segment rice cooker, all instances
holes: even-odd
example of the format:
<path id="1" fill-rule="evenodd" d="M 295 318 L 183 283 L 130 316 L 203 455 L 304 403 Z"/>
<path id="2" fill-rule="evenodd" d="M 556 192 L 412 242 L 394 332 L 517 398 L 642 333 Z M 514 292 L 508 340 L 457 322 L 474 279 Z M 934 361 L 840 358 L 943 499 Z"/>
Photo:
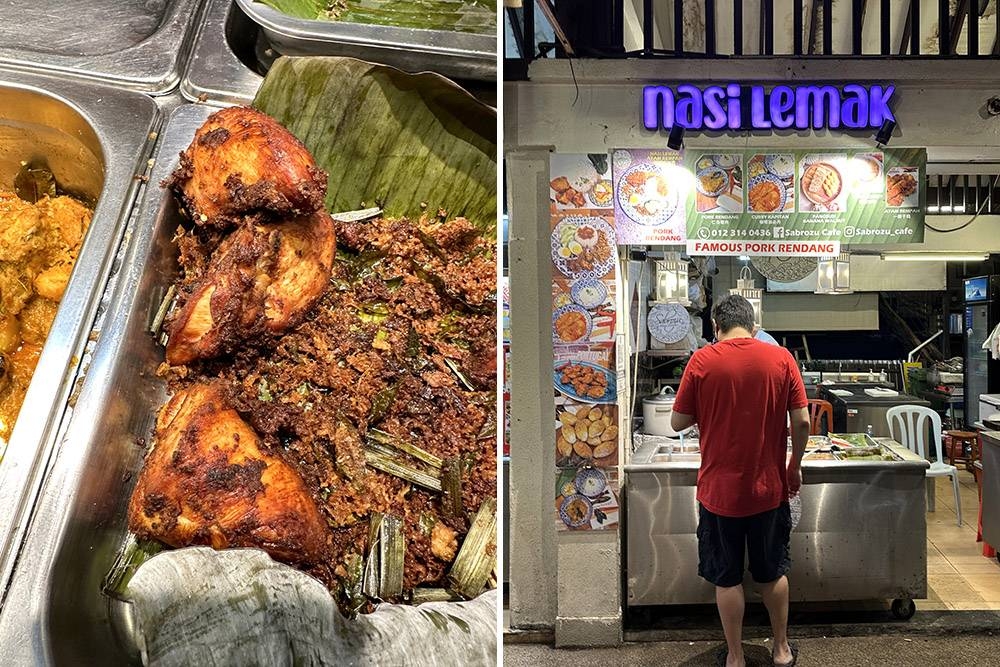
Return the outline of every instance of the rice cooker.
<path id="1" fill-rule="evenodd" d="M 671 418 L 676 397 L 671 387 L 665 386 L 660 392 L 642 399 L 643 421 L 643 429 L 646 434 L 670 437 L 677 437 L 681 434 L 671 427 Z"/>

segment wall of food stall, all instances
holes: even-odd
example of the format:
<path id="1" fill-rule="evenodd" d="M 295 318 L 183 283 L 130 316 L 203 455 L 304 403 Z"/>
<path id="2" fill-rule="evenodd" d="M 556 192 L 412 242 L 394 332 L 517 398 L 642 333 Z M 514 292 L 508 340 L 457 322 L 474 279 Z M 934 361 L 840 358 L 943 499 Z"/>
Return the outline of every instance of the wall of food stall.
<path id="1" fill-rule="evenodd" d="M 622 640 L 622 534 L 620 530 L 554 531 L 554 409 L 547 370 L 553 365 L 549 177 L 550 153 L 606 153 L 617 148 L 665 148 L 667 136 L 644 128 L 641 115 L 643 84 L 786 82 L 889 83 L 896 85 L 894 112 L 899 125 L 889 147 L 927 147 L 928 173 L 995 173 L 1000 159 L 1000 119 L 983 113 L 987 100 L 998 92 L 985 83 L 990 63 L 982 63 L 786 60 L 761 58 L 750 61 L 535 61 L 529 69 L 529 81 L 505 84 L 505 157 L 507 161 L 511 264 L 511 302 L 517 304 L 511 316 L 511 411 L 510 514 L 512 542 L 510 556 L 510 623 L 512 628 L 552 628 L 558 645 L 608 644 Z M 821 132 L 761 132 L 706 135 L 688 131 L 685 147 L 740 150 L 757 147 L 804 149 L 875 147 L 871 133 Z M 940 234 L 927 230 L 923 245 L 895 245 L 892 250 L 1000 251 L 996 216 L 981 216 L 974 224 L 954 233 Z M 800 300 L 791 307 L 800 317 L 830 325 L 844 296 L 780 295 Z M 969 216 L 934 216 L 935 226 L 944 230 L 962 225 Z M 860 270 L 877 288 L 881 266 L 873 265 Z M 619 324 L 615 342 L 622 347 L 624 332 Z"/>

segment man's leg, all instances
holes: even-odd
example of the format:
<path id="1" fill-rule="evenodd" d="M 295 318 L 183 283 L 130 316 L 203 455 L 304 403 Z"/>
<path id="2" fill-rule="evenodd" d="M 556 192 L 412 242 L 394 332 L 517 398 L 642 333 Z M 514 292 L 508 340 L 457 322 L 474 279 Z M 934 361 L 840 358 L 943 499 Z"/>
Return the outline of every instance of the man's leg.
<path id="1" fill-rule="evenodd" d="M 787 629 L 789 598 L 789 591 L 787 577 L 782 575 L 775 581 L 761 585 L 761 590 L 764 603 L 769 613 L 774 639 L 773 657 L 775 663 L 780 664 L 790 663 L 793 658 L 787 640 Z"/>
<path id="2" fill-rule="evenodd" d="M 786 502 L 774 510 L 755 515 L 749 519 L 751 527 L 748 532 L 748 549 L 750 569 L 754 579 L 761 587 L 762 596 L 770 618 L 774 638 L 773 657 L 776 665 L 790 664 L 794 659 L 787 640 L 787 633 L 789 598 L 789 584 L 786 576 L 791 564 L 789 547 L 791 523 L 789 506 Z"/>
<path id="3" fill-rule="evenodd" d="M 699 523 L 697 532 L 699 552 L 698 574 L 716 587 L 716 599 L 728 646 L 727 667 L 743 667 L 744 661 L 741 639 L 744 608 L 744 593 L 742 587 L 746 542 L 745 519 L 739 518 L 719 517 L 699 504 Z"/>
<path id="4" fill-rule="evenodd" d="M 726 662 L 726 667 L 741 667 L 745 665 L 742 643 L 742 625 L 744 613 L 745 602 L 743 586 L 739 584 L 731 587 L 716 586 L 716 600 L 728 648 L 728 654 Z"/>

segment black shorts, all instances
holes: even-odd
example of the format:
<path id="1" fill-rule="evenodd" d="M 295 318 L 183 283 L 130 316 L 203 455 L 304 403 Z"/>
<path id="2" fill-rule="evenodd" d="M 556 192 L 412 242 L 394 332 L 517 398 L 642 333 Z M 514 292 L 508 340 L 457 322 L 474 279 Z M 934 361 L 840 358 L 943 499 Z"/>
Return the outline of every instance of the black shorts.
<path id="1" fill-rule="evenodd" d="M 734 518 L 715 515 L 699 503 L 700 516 L 697 531 L 699 554 L 698 575 L 719 587 L 733 587 L 743 582 L 745 559 L 748 555 L 749 569 L 756 583 L 772 583 L 790 570 L 789 542 L 791 529 L 790 509 L 787 502 L 772 510 L 747 517 Z"/>

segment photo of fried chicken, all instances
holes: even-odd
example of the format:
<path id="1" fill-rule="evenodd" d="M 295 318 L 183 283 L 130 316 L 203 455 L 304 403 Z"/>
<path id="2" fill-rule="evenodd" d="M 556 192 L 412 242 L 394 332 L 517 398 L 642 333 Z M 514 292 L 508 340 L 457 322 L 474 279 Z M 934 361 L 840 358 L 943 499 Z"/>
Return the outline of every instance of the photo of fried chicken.
<path id="1" fill-rule="evenodd" d="M 917 192 L 918 185 L 913 171 L 893 170 L 887 178 L 886 199 L 887 206 L 896 207 L 905 206 L 904 201 L 911 195 Z"/>
<path id="2" fill-rule="evenodd" d="M 550 187 L 555 193 L 555 199 L 558 203 L 569 207 L 582 208 L 587 204 L 583 193 L 573 188 L 565 176 L 560 176 L 550 181 Z"/>
<path id="3" fill-rule="evenodd" d="M 608 390 L 608 379 L 605 373 L 598 369 L 584 364 L 569 363 L 560 370 L 560 382 L 571 387 L 578 397 L 585 399 L 601 399 Z"/>

